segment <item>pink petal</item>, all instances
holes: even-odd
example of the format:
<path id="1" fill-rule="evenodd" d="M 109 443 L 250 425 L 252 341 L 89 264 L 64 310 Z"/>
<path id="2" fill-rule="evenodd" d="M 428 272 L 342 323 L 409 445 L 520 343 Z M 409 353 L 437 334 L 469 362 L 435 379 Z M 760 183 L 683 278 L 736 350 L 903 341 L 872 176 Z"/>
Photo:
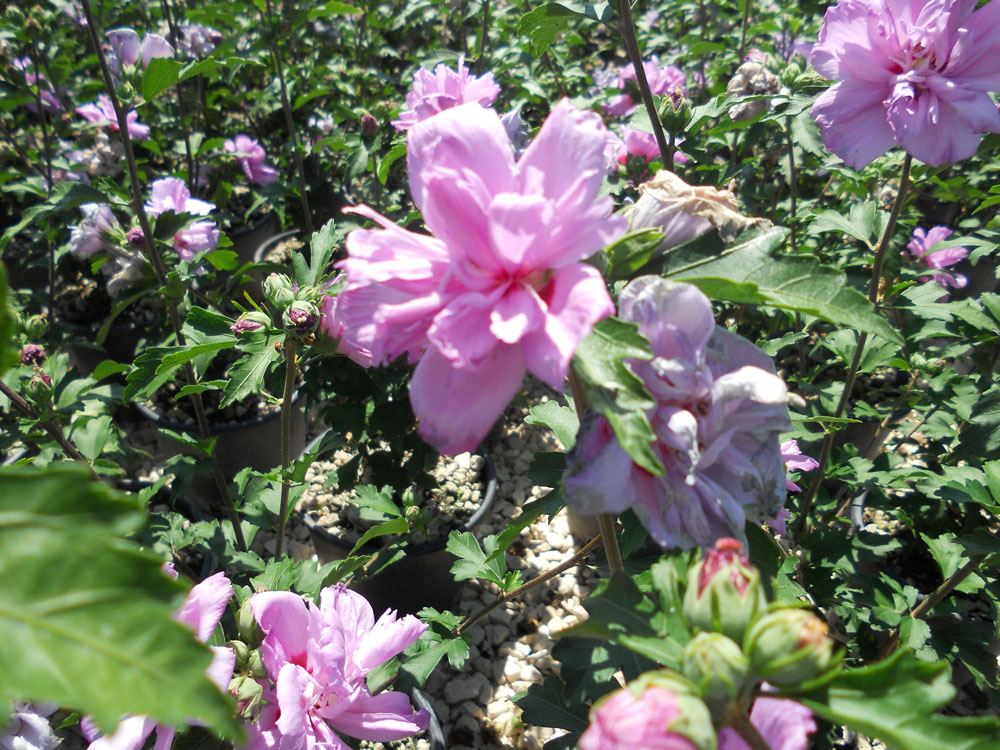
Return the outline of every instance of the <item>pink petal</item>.
<path id="1" fill-rule="evenodd" d="M 570 362 L 580 341 L 590 334 L 597 322 L 614 313 L 614 307 L 600 273 L 592 267 L 582 263 L 555 270 L 547 285 L 539 289 L 539 295 L 547 307 L 544 328 L 525 335 L 521 342 L 525 363 L 532 373 L 558 390 L 562 390 Z"/>
<path id="2" fill-rule="evenodd" d="M 533 262 L 549 236 L 549 229 L 556 221 L 552 202 L 541 196 L 520 195 L 505 193 L 495 197 L 488 210 L 489 238 L 500 265 L 508 272 L 513 272 Z"/>
<path id="3" fill-rule="evenodd" d="M 594 112 L 577 110 L 567 98 L 557 104 L 517 163 L 519 192 L 523 194 L 539 193 L 555 200 L 574 187 L 578 174 L 589 173 L 585 191 L 592 199 L 597 196 L 605 174 L 604 150 L 606 143 L 606 129 L 599 115 Z"/>
<path id="4" fill-rule="evenodd" d="M 158 35 L 147 33 L 144 37 L 142 42 L 141 49 L 142 62 L 144 67 L 148 66 L 151 60 L 155 58 L 169 58 L 173 56 L 174 52 L 173 47 L 163 38 Z"/>
<path id="5" fill-rule="evenodd" d="M 425 440 L 443 453 L 451 455 L 476 450 L 505 408 L 520 389 L 524 374 L 524 363 L 519 348 L 501 345 L 496 347 L 480 368 L 475 370 L 454 368 L 436 349 L 430 349 L 421 360 L 414 373 L 410 389 L 410 399 L 415 414 L 420 421 L 420 433 Z"/>
<path id="6" fill-rule="evenodd" d="M 101 737 L 90 743 L 88 750 L 140 750 L 148 737 L 158 725 L 154 720 L 145 716 L 132 716 L 121 721 L 113 734 Z"/>
<path id="7" fill-rule="evenodd" d="M 226 691 L 234 673 L 235 661 L 235 653 L 231 648 L 225 647 L 210 647 L 213 652 L 213 659 L 207 671 L 209 678 L 224 692 Z"/>
<path id="8" fill-rule="evenodd" d="M 399 740 L 428 728 L 430 716 L 426 710 L 413 712 L 408 696 L 400 692 L 392 691 L 373 696 L 359 698 L 345 711 L 330 722 L 339 730 L 351 736 L 364 740 L 379 742 Z"/>
<path id="9" fill-rule="evenodd" d="M 289 592 L 261 592 L 251 597 L 250 606 L 256 620 L 266 636 L 263 646 L 263 654 L 265 665 L 272 677 L 280 672 L 284 664 L 289 662 L 304 663 L 307 652 L 311 621 L 311 616 L 303 600 L 299 595 Z"/>
<path id="10" fill-rule="evenodd" d="M 280 711 L 276 724 L 277 728 L 281 735 L 280 750 L 305 750 L 309 747 L 307 729 L 310 722 L 307 706 L 317 689 L 315 682 L 306 670 L 295 664 L 287 664 L 281 668 L 276 681 L 277 699 Z"/>
<path id="11" fill-rule="evenodd" d="M 477 292 L 469 292 L 456 297 L 437 315 L 427 332 L 427 337 L 439 354 L 449 361 L 453 367 L 479 369 L 501 343 L 491 329 L 492 312 L 505 290 L 501 285 L 488 296 Z"/>
<path id="12" fill-rule="evenodd" d="M 407 166 L 413 199 L 425 217 L 428 227 L 435 235 L 444 239 L 448 232 L 448 226 L 441 226 L 429 216 L 454 216 L 450 211 L 436 210 L 437 191 L 431 190 L 425 183 L 428 177 L 443 171 L 456 174 L 471 170 L 493 194 L 512 191 L 514 168 L 512 148 L 505 129 L 496 113 L 476 103 L 470 103 L 444 111 L 415 125 L 409 132 L 407 143 Z"/>
<path id="13" fill-rule="evenodd" d="M 175 728 L 163 725 L 157 725 L 156 730 L 156 739 L 154 745 L 153 750 L 170 750 L 172 744 L 176 733 Z"/>
<path id="14" fill-rule="evenodd" d="M 582 514 L 593 515 L 601 513 L 621 513 L 633 504 L 634 498 L 630 491 L 634 465 L 630 456 L 622 449 L 606 419 L 590 414 L 581 426 L 575 447 L 569 459 L 569 467 L 563 479 L 567 500 L 572 508 Z"/>
<path id="15" fill-rule="evenodd" d="M 358 667 L 365 673 L 381 665 L 412 645 L 429 626 L 410 614 L 398 619 L 394 610 L 386 610 L 369 632 L 365 633 L 359 642 L 353 658 Z"/>
<path id="16" fill-rule="evenodd" d="M 819 96 L 810 111 L 819 126 L 825 145 L 851 167 L 861 169 L 895 145 L 895 136 L 889 125 L 882 101 L 887 92 L 879 87 L 858 80 L 846 80 L 838 83 Z"/>
<path id="17" fill-rule="evenodd" d="M 119 63 L 125 65 L 135 65 L 139 58 L 140 52 L 139 36 L 135 30 L 128 28 L 121 28 L 107 31 L 106 35 L 111 45 L 113 53 L 118 59 Z"/>
<path id="18" fill-rule="evenodd" d="M 489 330 L 497 339 L 507 344 L 515 344 L 527 335 L 543 326 L 546 320 L 546 311 L 543 303 L 533 289 L 519 285 L 509 287 L 506 294 L 493 305 L 489 318 Z"/>
<path id="19" fill-rule="evenodd" d="M 232 584 L 223 572 L 219 572 L 193 587 L 181 607 L 175 614 L 176 619 L 194 628 L 200 641 L 207 642 L 220 621 L 233 592 Z"/>

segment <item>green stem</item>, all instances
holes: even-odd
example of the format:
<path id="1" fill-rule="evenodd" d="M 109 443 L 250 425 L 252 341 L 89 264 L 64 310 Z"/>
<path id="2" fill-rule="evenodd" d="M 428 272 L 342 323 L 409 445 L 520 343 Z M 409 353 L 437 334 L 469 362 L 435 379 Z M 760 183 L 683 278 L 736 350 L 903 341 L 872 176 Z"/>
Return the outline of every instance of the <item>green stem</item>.
<path id="1" fill-rule="evenodd" d="M 636 74 L 636 80 L 651 124 L 661 157 L 665 166 L 672 166 L 672 156 L 660 122 L 645 73 L 636 35 L 629 0 L 619 0 L 619 10 L 621 31 L 628 55 Z"/>
<path id="2" fill-rule="evenodd" d="M 503 604 L 519 596 L 529 590 L 560 574 L 585 558 L 601 541 L 601 536 L 593 538 L 571 557 L 558 565 L 546 571 L 533 579 L 510 591 L 502 594 L 495 601 L 466 618 L 455 631 L 456 636 L 461 635 L 491 612 Z"/>
<path id="3" fill-rule="evenodd" d="M 291 337 L 286 337 L 284 346 L 286 355 L 286 372 L 283 396 L 281 406 L 281 445 L 282 479 L 280 505 L 275 548 L 275 558 L 280 558 L 284 550 L 284 537 L 290 490 L 290 481 L 286 474 L 290 463 L 291 421 L 293 407 L 293 393 L 296 374 L 296 355 L 297 341 Z"/>
<path id="4" fill-rule="evenodd" d="M 771 747 L 752 723 L 745 712 L 741 711 L 732 713 L 727 717 L 728 725 L 734 729 L 752 750 L 771 750 Z"/>
<path id="5" fill-rule="evenodd" d="M 481 74 L 484 63 L 490 22 L 490 0 L 483 0 L 483 16 L 479 44 L 478 57 L 475 66 L 475 72 L 477 76 Z"/>
<path id="6" fill-rule="evenodd" d="M 745 46 L 749 22 L 750 13 L 752 5 L 752 0 L 744 0 L 744 11 L 741 26 L 741 34 L 737 58 L 738 56 L 738 65 L 743 63 L 744 58 Z"/>
<path id="7" fill-rule="evenodd" d="M 600 513 L 597 518 L 608 561 L 610 573 L 613 575 L 618 572 L 623 572 L 624 568 L 623 561 L 617 538 L 615 517 L 610 513 Z"/>
<path id="8" fill-rule="evenodd" d="M 150 223 L 144 206 L 133 147 L 128 129 L 127 111 L 121 106 L 100 40 L 100 32 L 89 0 L 80 0 L 88 23 L 88 31 L 99 62 L 107 94 L 115 112 L 128 168 L 132 206 L 139 220 L 144 236 L 144 251 L 161 287 L 167 285 L 167 266 L 155 243 Z M 217 463 L 213 460 L 212 474 L 225 511 L 230 517 L 238 546 L 243 552 L 248 549 L 236 511 L 225 480 Z M 167 308 L 178 345 L 186 345 L 181 317 L 176 301 L 167 297 Z M 192 400 L 200 437 L 208 438 L 208 424 L 201 393 L 193 393 Z M 197 376 L 191 362 L 184 364 L 185 377 L 189 384 L 198 384 Z"/>
<path id="9" fill-rule="evenodd" d="M 879 297 L 879 291 L 882 281 L 882 271 L 885 255 L 905 200 L 912 158 L 907 152 L 904 159 L 898 192 L 885 228 L 874 254 L 872 276 L 869 287 L 868 298 L 871 303 L 876 304 Z M 815 473 L 804 497 L 799 519 L 795 528 L 796 539 L 805 531 L 812 504 L 825 475 L 835 434 L 832 430 L 825 435 Z M 838 420 L 843 414 L 853 389 L 868 336 L 864 331 L 859 335 L 855 352 L 846 377 L 843 390 L 834 414 Z"/>

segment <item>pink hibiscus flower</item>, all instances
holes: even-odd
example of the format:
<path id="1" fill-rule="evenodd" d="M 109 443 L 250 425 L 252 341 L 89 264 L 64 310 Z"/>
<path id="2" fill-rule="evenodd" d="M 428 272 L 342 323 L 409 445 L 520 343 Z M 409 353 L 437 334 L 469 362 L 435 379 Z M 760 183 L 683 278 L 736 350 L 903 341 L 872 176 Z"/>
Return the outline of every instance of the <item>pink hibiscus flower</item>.
<path id="1" fill-rule="evenodd" d="M 673 724 L 683 725 L 683 717 L 674 692 L 664 687 L 648 687 L 637 697 L 627 688 L 616 691 L 594 708 L 591 714 L 591 722 L 578 743 L 580 750 L 696 750 L 695 744 L 687 737 L 670 729 Z"/>
<path id="2" fill-rule="evenodd" d="M 278 172 L 275 168 L 265 164 L 266 152 L 257 140 L 243 134 L 239 134 L 234 139 L 225 141 L 224 150 L 234 155 L 239 162 L 248 181 L 253 184 L 266 185 L 275 181 L 278 177 Z"/>
<path id="3" fill-rule="evenodd" d="M 652 55 L 650 60 L 644 61 L 643 67 L 652 95 L 675 94 L 686 96 L 686 76 L 678 67 L 670 65 L 661 66 L 657 55 Z M 619 72 L 615 86 L 624 92 L 613 97 L 602 106 L 603 111 L 610 116 L 623 117 L 630 115 L 637 110 L 641 99 L 638 88 L 635 66 L 630 63 Z"/>
<path id="4" fill-rule="evenodd" d="M 114 132 L 119 131 L 119 124 L 111 101 L 105 94 L 101 94 L 96 101 L 76 108 L 76 112 L 89 122 L 96 125 L 105 127 Z M 127 112 L 126 119 L 129 136 L 137 140 L 148 140 L 150 136 L 150 129 L 148 125 L 143 124 L 138 121 L 138 113 L 133 109 Z"/>
<path id="5" fill-rule="evenodd" d="M 381 224 L 383 228 L 356 230 L 347 237 L 348 258 L 339 264 L 349 280 L 338 301 L 337 316 L 351 345 L 371 352 L 374 362 L 383 364 L 406 352 L 417 365 L 409 393 L 424 439 L 446 454 L 474 450 L 520 387 L 526 369 L 561 391 L 575 348 L 597 322 L 615 311 L 600 273 L 582 261 L 626 231 L 627 219 L 610 216 L 611 197 L 597 198 L 605 173 L 605 129 L 597 114 L 577 111 L 566 99 L 556 106 L 534 140 L 515 163 L 509 137 L 495 112 L 473 103 L 447 110 L 409 130 L 408 166 L 412 195 L 434 237 L 405 231 L 365 206 L 351 209 Z"/>
<path id="6" fill-rule="evenodd" d="M 413 76 L 413 89 L 406 97 L 406 107 L 392 123 L 398 131 L 404 131 L 444 110 L 456 107 L 466 103 L 476 102 L 484 107 L 489 107 L 499 95 L 500 89 L 494 81 L 492 71 L 478 77 L 472 76 L 460 56 L 456 71 L 442 63 L 436 66 L 433 73 L 422 67 Z"/>
<path id="7" fill-rule="evenodd" d="M 427 728 L 430 716 L 426 710 L 413 712 L 406 694 L 393 691 L 372 695 L 365 682 L 366 674 L 403 651 L 418 639 L 427 626 L 411 615 L 398 619 L 394 611 L 387 610 L 376 622 L 370 605 L 365 598 L 340 584 L 322 590 L 319 607 L 290 592 L 266 592 L 255 594 L 249 602 L 255 618 L 266 636 L 262 645 L 262 659 L 274 688 L 264 684 L 264 697 L 268 702 L 255 722 L 247 724 L 248 742 L 243 750 L 348 750 L 349 746 L 333 730 L 361 739 L 380 742 L 402 739 Z"/>
<path id="8" fill-rule="evenodd" d="M 942 248 L 938 250 L 931 250 L 934 246 L 948 239 L 953 231 L 944 226 L 937 226 L 927 231 L 919 227 L 914 230 L 911 240 L 906 246 L 913 258 L 933 269 L 940 270 L 956 264 L 965 259 L 969 253 L 968 248 L 959 246 Z M 932 276 L 921 277 L 922 282 L 932 279 L 943 287 L 964 288 L 968 283 L 967 276 L 960 274 L 939 273 Z"/>
<path id="9" fill-rule="evenodd" d="M 215 208 L 214 204 L 193 197 L 182 179 L 170 177 L 153 181 L 151 200 L 144 205 L 147 213 L 154 218 L 168 211 L 191 214 L 201 216 L 206 215 Z M 215 222 L 208 220 L 196 220 L 174 234 L 174 246 L 183 260 L 191 260 L 197 253 L 214 248 L 218 245 L 220 233 Z"/>
<path id="10" fill-rule="evenodd" d="M 936 165 L 962 160 L 976 153 L 983 132 L 1000 132 L 1000 113 L 988 92 L 1000 90 L 1000 2 L 990 2 L 977 10 L 974 0 L 841 0 L 827 11 L 817 44 L 811 49 L 810 62 L 823 77 L 839 81 L 817 99 L 811 110 L 827 147 L 851 166 L 859 170 L 897 144 L 925 164 Z"/>

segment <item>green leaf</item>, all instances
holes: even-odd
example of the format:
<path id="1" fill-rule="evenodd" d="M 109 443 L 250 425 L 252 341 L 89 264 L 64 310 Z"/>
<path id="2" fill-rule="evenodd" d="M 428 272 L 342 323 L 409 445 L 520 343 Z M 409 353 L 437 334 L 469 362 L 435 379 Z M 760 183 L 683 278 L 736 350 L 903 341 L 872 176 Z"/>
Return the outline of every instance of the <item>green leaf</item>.
<path id="1" fill-rule="evenodd" d="M 148 102 L 152 100 L 161 93 L 177 83 L 183 64 L 172 58 L 152 58 L 142 75 L 141 92 L 144 99 Z"/>
<path id="2" fill-rule="evenodd" d="M 572 18 L 595 20 L 607 23 L 613 19 L 615 13 L 607 2 L 581 4 L 552 2 L 542 5 L 521 16 L 517 28 L 517 35 L 526 35 L 530 37 L 532 53 L 535 57 L 541 56 L 555 40 L 556 35 L 564 29 Z"/>
<path id="3" fill-rule="evenodd" d="M 289 591 L 298 578 L 298 572 L 301 562 L 286 557 L 279 560 L 272 560 L 268 562 L 263 572 L 250 580 L 255 590 L 280 591 Z"/>
<path id="4" fill-rule="evenodd" d="M 316 286 L 321 282 L 329 268 L 331 261 L 339 243 L 343 240 L 346 232 L 346 227 L 337 227 L 335 220 L 330 220 L 319 230 L 313 234 L 310 244 L 310 263 L 307 271 L 303 257 L 297 252 L 293 257 L 293 262 L 295 266 L 295 277 L 300 286 Z"/>
<path id="5" fill-rule="evenodd" d="M 239 257 L 237 253 L 231 250 L 215 250 L 206 254 L 204 257 L 213 267 L 219 270 L 225 270 L 229 271 L 234 270 L 239 267 Z"/>
<path id="6" fill-rule="evenodd" d="M 408 655 L 400 670 L 409 675 L 415 685 L 419 686 L 424 684 L 442 658 L 448 657 L 449 662 L 456 668 L 461 668 L 469 654 L 469 643 L 462 637 L 457 638 L 448 638 L 435 643 L 429 647 L 412 656 Z M 426 640 L 422 638 L 416 645 L 423 645 Z"/>
<path id="7" fill-rule="evenodd" d="M 388 153 L 380 160 L 378 168 L 378 179 L 382 185 L 386 185 L 389 170 L 392 164 L 400 158 L 406 156 L 407 151 L 405 143 L 398 143 L 392 147 Z"/>
<path id="8" fill-rule="evenodd" d="M 525 422 L 529 424 L 539 424 L 549 427 L 555 434 L 566 450 L 571 450 L 575 444 L 576 434 L 579 427 L 579 419 L 575 409 L 561 405 L 555 401 L 551 400 L 531 408 Z"/>
<path id="9" fill-rule="evenodd" d="M 244 333 L 238 347 L 247 354 L 229 368 L 229 381 L 225 388 L 224 395 L 219 408 L 224 408 L 253 394 L 263 393 L 265 389 L 263 383 L 270 365 L 281 357 L 281 353 L 274 347 L 276 343 L 283 340 L 284 336 L 283 332 L 267 332 L 262 330 Z"/>
<path id="10" fill-rule="evenodd" d="M 361 519 L 367 521 L 381 521 L 391 518 L 401 517 L 402 513 L 394 498 L 394 491 L 389 484 L 380 489 L 372 485 L 362 485 L 356 488 L 357 497 L 355 502 L 361 509 Z"/>
<path id="11" fill-rule="evenodd" d="M 178 726 L 197 718 L 233 740 L 239 733 L 232 704 L 206 676 L 212 654 L 196 640 L 191 630 L 172 618 L 186 587 L 161 573 L 162 560 L 117 537 L 137 531 L 145 517 L 139 501 L 91 481 L 84 467 L 49 466 L 44 474 L 25 466 L 0 469 L 0 604 L 0 702 L 21 700 L 53 702 L 92 716 L 105 731 L 111 731 L 125 714 L 145 714 L 160 722 Z"/>
<path id="12" fill-rule="evenodd" d="M 212 353 L 235 346 L 237 342 L 234 338 L 228 341 L 215 341 L 208 343 L 183 346 L 155 347 L 148 349 L 136 359 L 133 369 L 126 378 L 126 386 L 123 396 L 124 401 L 131 401 L 141 397 L 150 397 L 172 377 L 176 370 L 188 362 L 203 354 Z"/>
<path id="13" fill-rule="evenodd" d="M 846 284 L 846 275 L 838 269 L 821 265 L 816 257 L 805 255 L 776 255 L 775 250 L 783 244 L 788 230 L 774 226 L 745 232 L 733 246 L 724 247 L 716 232 L 710 232 L 690 242 L 664 252 L 659 264 L 662 275 L 673 280 L 691 283 L 697 286 L 709 297 L 739 303 L 767 305 L 811 315 L 830 322 L 878 335 L 897 344 L 902 344 L 902 336 L 874 308 L 865 295 Z"/>
<path id="14" fill-rule="evenodd" d="M 573 369 L 589 387 L 588 393 L 591 407 L 608 420 L 621 446 L 639 466 L 656 475 L 662 475 L 664 470 L 650 447 L 657 440 L 645 412 L 656 405 L 642 381 L 626 366 L 625 359 L 652 359 L 652 352 L 648 340 L 639 333 L 636 324 L 609 317 L 599 322 L 591 334 L 582 341 L 576 351 L 573 362 Z"/>
<path id="15" fill-rule="evenodd" d="M 14 318 L 13 313 L 8 303 L 9 293 L 6 271 L 4 265 L 0 262 L 0 378 L 7 369 L 16 362 L 16 354 L 14 349 L 10 344 L 14 338 Z"/>
<path id="16" fill-rule="evenodd" d="M 994 388 L 987 392 L 974 407 L 971 418 L 962 430 L 959 437 L 959 444 L 955 452 L 956 458 L 995 456 L 1000 448 L 1000 390 Z"/>
<path id="17" fill-rule="evenodd" d="M 525 723 L 538 726 L 558 727 L 581 733 L 589 724 L 586 706 L 580 703 L 570 703 L 567 699 L 567 685 L 558 677 L 550 676 L 540 685 L 534 684 L 529 687 L 528 691 L 515 698 L 515 702 L 522 710 L 522 718 Z"/>
<path id="18" fill-rule="evenodd" d="M 528 470 L 528 476 L 533 485 L 542 486 L 558 487 L 566 468 L 567 458 L 565 453 L 547 452 L 536 452 Z"/>
<path id="19" fill-rule="evenodd" d="M 623 280 L 633 278 L 637 272 L 649 263 L 658 249 L 664 238 L 663 232 L 658 229 L 643 229 L 626 234 L 604 249 L 609 265 L 607 276 L 610 280 Z"/>
<path id="20" fill-rule="evenodd" d="M 883 661 L 864 668 L 843 670 L 821 691 L 796 699 L 827 720 L 853 729 L 867 736 L 881 740 L 894 750 L 991 750 L 1000 744 L 1000 720 L 994 717 L 972 718 L 947 717 L 933 712 L 951 700 L 956 691 L 950 683 L 948 666 L 945 662 L 931 663 L 919 661 L 911 650 L 903 648 Z"/>
<path id="21" fill-rule="evenodd" d="M 352 556 L 365 545 L 369 540 L 382 536 L 404 534 L 409 530 L 409 525 L 407 520 L 402 517 L 398 517 L 379 524 L 367 530 L 359 539 L 355 544 L 351 551 Z"/>
<path id="22" fill-rule="evenodd" d="M 502 586 L 506 569 L 506 562 L 503 550 L 498 547 L 497 536 L 491 535 L 484 539 L 482 548 L 472 532 L 460 532 L 456 530 L 450 533 L 446 546 L 447 551 L 459 558 L 451 567 L 451 572 L 456 581 L 474 578 L 484 578 Z M 495 554 L 499 548 L 500 554 Z"/>
<path id="23" fill-rule="evenodd" d="M 934 539 L 920 532 L 920 536 L 928 546 L 932 555 L 939 566 L 944 579 L 948 579 L 962 566 L 963 554 L 963 547 L 954 538 L 954 534 L 946 534 Z"/>
<path id="24" fill-rule="evenodd" d="M 868 202 L 853 207 L 849 215 L 845 217 L 841 213 L 834 211 L 826 211 L 817 215 L 809 226 L 810 233 L 837 232 L 845 233 L 863 242 L 872 250 L 877 241 L 885 215 L 885 211 L 878 211 L 875 202 Z"/>

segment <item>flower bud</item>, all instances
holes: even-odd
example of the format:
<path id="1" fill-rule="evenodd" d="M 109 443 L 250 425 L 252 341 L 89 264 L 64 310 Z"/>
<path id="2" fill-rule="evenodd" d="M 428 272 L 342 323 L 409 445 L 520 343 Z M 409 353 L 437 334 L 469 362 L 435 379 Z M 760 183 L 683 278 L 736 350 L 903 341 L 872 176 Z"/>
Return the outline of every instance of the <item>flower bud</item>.
<path id="1" fill-rule="evenodd" d="M 283 274 L 271 273 L 264 281 L 262 286 L 264 294 L 268 301 L 276 308 L 280 310 L 284 310 L 295 301 L 295 294 L 292 282 L 288 276 Z"/>
<path id="2" fill-rule="evenodd" d="M 50 401 L 52 389 L 51 378 L 45 373 L 41 372 L 37 372 L 31 378 L 26 385 L 26 391 L 29 398 L 37 405 L 47 405 Z"/>
<path id="3" fill-rule="evenodd" d="M 782 608 L 763 614 L 755 621 L 746 634 L 744 649 L 754 674 L 778 686 L 788 686 L 810 681 L 837 665 L 840 656 L 834 652 L 834 644 L 828 633 L 827 625 L 806 608 Z"/>
<path id="4" fill-rule="evenodd" d="M 742 551 L 741 542 L 731 538 L 722 538 L 717 541 L 714 548 L 707 551 L 705 559 L 694 566 L 689 572 L 683 606 L 684 614 L 690 624 L 704 631 L 720 632 L 736 642 L 741 642 L 748 625 L 767 606 L 759 572 L 751 566 Z"/>
<path id="5" fill-rule="evenodd" d="M 369 113 L 365 113 L 361 119 L 361 129 L 364 134 L 372 134 L 378 131 L 379 125 L 377 119 Z"/>
<path id="6" fill-rule="evenodd" d="M 249 596 L 243 603 L 238 612 L 237 619 L 238 634 L 241 640 L 252 648 L 258 647 L 261 643 L 263 639 L 263 634 L 259 627 L 249 603 Z"/>
<path id="7" fill-rule="evenodd" d="M 250 648 L 243 642 L 239 640 L 230 640 L 225 644 L 233 650 L 235 657 L 235 670 L 238 672 L 246 668 L 251 652 Z"/>
<path id="8" fill-rule="evenodd" d="M 237 700 L 237 712 L 243 718 L 247 719 L 252 718 L 262 699 L 263 690 L 261 684 L 251 677 L 246 675 L 237 675 L 231 681 L 228 687 L 228 691 Z"/>
<path id="9" fill-rule="evenodd" d="M 266 678 L 268 674 L 266 668 L 262 661 L 260 650 L 257 649 L 250 652 L 247 662 L 247 671 L 254 677 L 260 679 Z"/>
<path id="10" fill-rule="evenodd" d="M 690 112 L 690 104 L 682 88 L 679 87 L 662 98 L 658 114 L 662 124 L 667 131 L 676 135 L 683 133 L 688 123 Z"/>
<path id="11" fill-rule="evenodd" d="M 28 344 L 21 348 L 20 360 L 23 365 L 39 365 L 45 362 L 47 356 L 43 347 L 35 344 Z"/>
<path id="12" fill-rule="evenodd" d="M 708 709 L 700 699 L 684 691 L 684 679 L 677 674 L 677 681 L 665 671 L 645 674 L 627 686 L 604 697 L 590 711 L 590 725 L 579 740 L 578 747 L 582 750 L 611 750 L 619 748 L 641 748 L 692 747 L 698 750 L 713 750 L 716 745 L 715 732 Z M 669 685 L 682 685 L 682 692 L 675 692 Z"/>
<path id="13" fill-rule="evenodd" d="M 135 249 L 141 249 L 145 247 L 145 239 L 143 231 L 140 227 L 132 227 L 127 233 L 126 237 L 129 245 Z"/>
<path id="14" fill-rule="evenodd" d="M 313 303 L 297 300 L 287 307 L 283 315 L 283 321 L 286 331 L 302 336 L 306 336 L 315 330 L 320 320 L 320 311 Z"/>
<path id="15" fill-rule="evenodd" d="M 699 689 L 701 695 L 709 706 L 721 708 L 732 701 L 745 696 L 749 683 L 749 665 L 739 646 L 731 639 L 719 633 L 711 632 L 701 632 L 686 644 L 682 657 L 682 671 Z"/>
<path id="16" fill-rule="evenodd" d="M 24 324 L 24 330 L 26 334 L 30 339 L 35 340 L 42 339 L 47 335 L 49 328 L 49 322 L 47 316 L 43 314 L 29 316 Z"/>
<path id="17" fill-rule="evenodd" d="M 134 87 L 128 81 L 123 81 L 117 88 L 117 93 L 122 105 L 127 107 L 129 105 L 136 99 L 137 93 Z"/>
<path id="18" fill-rule="evenodd" d="M 250 311 L 241 315 L 230 329 L 236 337 L 240 337 L 243 333 L 257 331 L 271 327 L 271 319 L 267 314 L 257 311 Z"/>

